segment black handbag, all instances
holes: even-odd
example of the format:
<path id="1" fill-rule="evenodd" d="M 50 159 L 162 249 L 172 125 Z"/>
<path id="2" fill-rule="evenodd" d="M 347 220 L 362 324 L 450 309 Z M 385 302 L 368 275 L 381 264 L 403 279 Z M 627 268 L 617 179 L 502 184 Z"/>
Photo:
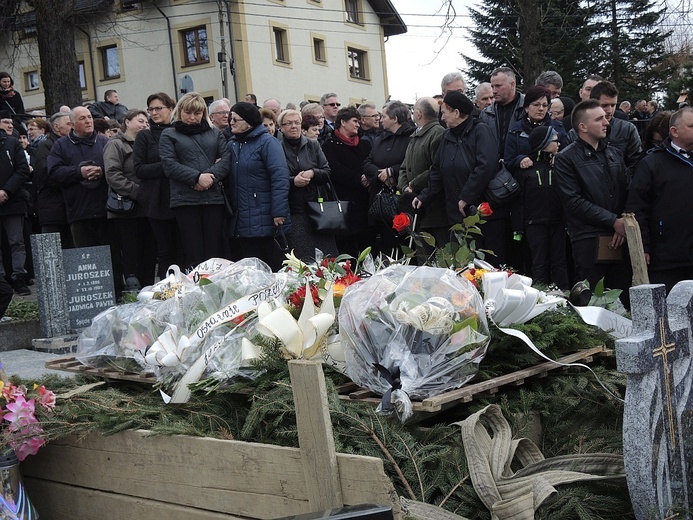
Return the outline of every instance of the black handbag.
<path id="1" fill-rule="evenodd" d="M 500 162 L 498 171 L 493 179 L 489 182 L 484 194 L 485 200 L 489 202 L 492 207 L 498 207 L 511 203 L 520 193 L 520 186 L 518 182 L 512 175 L 505 166 L 503 162 Z"/>
<path id="2" fill-rule="evenodd" d="M 399 213 L 399 197 L 394 188 L 387 187 L 383 187 L 376 195 L 369 208 L 368 213 L 370 217 L 377 221 L 386 224 L 389 228 L 392 224 L 394 216 Z"/>
<path id="3" fill-rule="evenodd" d="M 340 201 L 337 196 L 330 182 L 326 185 L 330 189 L 330 193 L 333 200 L 328 200 L 322 196 L 320 188 L 318 186 L 318 200 L 306 202 L 306 213 L 315 232 L 321 234 L 343 234 L 348 233 L 349 229 L 348 223 L 349 213 L 352 207 L 351 201 Z"/>
<path id="4" fill-rule="evenodd" d="M 107 211 L 116 215 L 125 216 L 135 213 L 137 206 L 136 201 L 128 197 L 120 195 L 111 188 L 109 187 L 106 207 Z"/>

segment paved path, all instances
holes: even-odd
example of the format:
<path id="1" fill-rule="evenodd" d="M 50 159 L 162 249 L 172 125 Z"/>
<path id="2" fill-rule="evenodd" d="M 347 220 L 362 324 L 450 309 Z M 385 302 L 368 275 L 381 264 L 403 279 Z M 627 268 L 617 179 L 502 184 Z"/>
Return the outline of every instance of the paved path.
<path id="1" fill-rule="evenodd" d="M 54 354 L 22 349 L 20 350 L 13 350 L 4 352 L 0 352 L 0 360 L 8 376 L 17 375 L 23 379 L 38 380 L 47 375 L 51 374 L 55 374 L 66 377 L 72 377 L 74 374 L 68 372 L 52 370 L 45 368 L 45 362 L 60 356 Z"/>

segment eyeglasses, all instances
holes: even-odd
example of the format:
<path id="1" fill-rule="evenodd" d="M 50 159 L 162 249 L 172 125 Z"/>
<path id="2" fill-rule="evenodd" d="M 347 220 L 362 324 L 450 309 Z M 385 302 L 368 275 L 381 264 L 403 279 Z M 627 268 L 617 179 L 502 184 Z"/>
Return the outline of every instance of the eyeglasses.
<path id="1" fill-rule="evenodd" d="M 546 103 L 534 102 L 529 105 L 535 108 L 543 108 L 545 109 L 549 107 L 549 104 Z"/>
<path id="2" fill-rule="evenodd" d="M 233 123 L 244 122 L 245 120 L 241 118 L 232 118 L 229 120 Z"/>
<path id="3" fill-rule="evenodd" d="M 299 121 L 286 121 L 281 123 L 281 126 L 284 127 L 294 126 L 299 127 L 301 126 L 301 122 Z"/>
<path id="4" fill-rule="evenodd" d="M 338 107 L 342 106 L 340 105 L 342 104 L 338 103 L 332 102 L 334 103 L 329 103 L 323 104 L 323 106 Z"/>
<path id="5" fill-rule="evenodd" d="M 559 110 L 561 111 L 553 111 L 549 112 L 551 116 L 555 116 L 553 117 L 560 115 L 564 113 L 564 110 Z"/>
<path id="6" fill-rule="evenodd" d="M 372 115 L 364 115 L 360 117 L 364 118 L 381 118 L 381 114 L 376 114 Z"/>
<path id="7" fill-rule="evenodd" d="M 219 111 L 217 112 L 212 113 L 209 115 L 217 115 L 228 116 L 230 113 L 230 111 Z"/>
<path id="8" fill-rule="evenodd" d="M 162 106 L 157 106 L 155 107 L 148 107 L 147 112 L 150 113 L 154 113 L 159 112 L 167 108 L 168 107 Z"/>

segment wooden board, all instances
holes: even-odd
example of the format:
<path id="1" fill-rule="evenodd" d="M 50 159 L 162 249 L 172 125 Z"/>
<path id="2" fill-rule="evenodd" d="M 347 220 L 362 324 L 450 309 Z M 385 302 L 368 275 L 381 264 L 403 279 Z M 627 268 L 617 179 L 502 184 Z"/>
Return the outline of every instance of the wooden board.
<path id="1" fill-rule="evenodd" d="M 431 413 L 441 411 L 457 404 L 468 402 L 480 394 L 496 393 L 500 388 L 510 385 L 518 386 L 524 383 L 525 379 L 533 377 L 543 377 L 550 371 L 565 368 L 555 363 L 545 362 L 523 369 L 483 381 L 468 384 L 458 389 L 449 391 L 420 401 L 413 401 L 414 412 L 426 412 Z M 337 387 L 341 400 L 353 402 L 380 403 L 380 396 L 351 382 Z M 588 363 L 595 357 L 612 356 L 614 351 L 602 346 L 598 346 L 561 357 L 557 361 L 564 364 L 573 362 Z"/>
<path id="2" fill-rule="evenodd" d="M 133 372 L 120 370 L 113 368 L 95 368 L 84 365 L 76 359 L 76 355 L 72 354 L 51 359 L 45 362 L 46 368 L 80 374 L 86 374 L 109 379 L 146 383 L 154 385 L 157 382 L 156 377 L 152 372 Z"/>
<path id="3" fill-rule="evenodd" d="M 71 491 L 70 500 L 78 512 L 95 492 L 112 497 L 103 503 L 104 511 L 119 500 L 143 505 L 148 501 L 212 513 L 229 515 L 233 518 L 271 519 L 283 516 L 303 514 L 311 511 L 304 479 L 300 449 L 245 442 L 183 436 L 151 436 L 145 431 L 127 431 L 107 437 L 91 433 L 82 439 L 71 437 L 51 443 L 22 464 L 26 480 L 39 488 L 57 489 L 53 484 L 65 486 Z M 392 506 L 398 516 L 400 511 L 398 499 L 394 487 L 385 473 L 382 460 L 378 458 L 341 454 L 336 455 L 344 505 L 371 503 Z M 51 514 L 56 504 L 66 498 L 50 493 L 41 493 L 32 494 L 32 499 L 43 518 L 60 518 Z M 115 517 L 90 514 L 80 518 L 167 518 L 166 514 L 151 516 L 134 514 Z M 216 516 L 193 516 L 187 518 L 223 518 Z"/>

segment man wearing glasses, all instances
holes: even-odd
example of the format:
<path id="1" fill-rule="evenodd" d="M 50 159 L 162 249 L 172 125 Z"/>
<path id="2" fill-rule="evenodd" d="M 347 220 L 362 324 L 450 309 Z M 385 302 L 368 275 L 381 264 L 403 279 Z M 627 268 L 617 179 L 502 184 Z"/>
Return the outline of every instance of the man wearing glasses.
<path id="1" fill-rule="evenodd" d="M 215 127 L 219 129 L 223 133 L 229 129 L 230 122 L 229 124 L 230 106 L 223 100 L 216 100 L 210 104 L 209 111 L 210 119 Z M 226 136 L 227 140 L 231 136 L 230 131 L 228 131 Z"/>
<path id="2" fill-rule="evenodd" d="M 320 103 L 324 110 L 325 122 L 326 126 L 329 126 L 331 130 L 334 130 L 334 122 L 340 107 L 341 107 L 341 103 L 339 102 L 337 94 L 333 93 L 325 93 L 321 98 Z"/>
<path id="3" fill-rule="evenodd" d="M 380 119 L 381 117 L 374 104 L 368 103 L 364 103 L 359 106 L 357 110 L 361 116 L 360 126 L 360 130 L 359 134 L 362 139 L 364 139 L 373 145 L 380 132 Z"/>

